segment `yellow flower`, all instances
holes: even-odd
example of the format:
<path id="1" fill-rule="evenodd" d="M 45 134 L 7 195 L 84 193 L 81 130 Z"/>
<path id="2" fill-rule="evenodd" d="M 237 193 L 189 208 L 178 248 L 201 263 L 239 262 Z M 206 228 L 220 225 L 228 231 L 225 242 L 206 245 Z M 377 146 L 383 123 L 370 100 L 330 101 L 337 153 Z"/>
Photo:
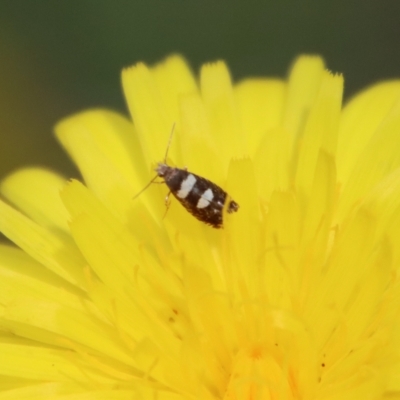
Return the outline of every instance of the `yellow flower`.
<path id="1" fill-rule="evenodd" d="M 67 180 L 50 171 L 30 168 L 7 177 L 1 185 L 0 228 L 20 249 L 3 244 L 0 248 L 0 399 L 249 399 L 369 399 L 400 398 L 400 298 L 399 281 L 400 253 L 400 82 L 383 82 L 358 95 L 342 109 L 343 78 L 327 71 L 319 57 L 300 57 L 295 63 L 287 81 L 276 79 L 250 79 L 233 86 L 224 62 L 203 66 L 198 83 L 180 57 L 174 56 L 152 69 L 141 64 L 123 71 L 123 85 L 132 120 L 111 111 L 91 110 L 65 119 L 56 128 L 58 138 L 79 167 L 85 183 Z M 213 229 L 190 215 L 174 198 L 165 216 L 166 185 L 152 185 L 137 198 L 133 198 L 154 175 L 155 164 L 163 160 L 173 123 L 175 127 L 167 164 L 187 169 L 218 184 L 241 205 L 237 213 L 224 214 L 224 229 Z"/>

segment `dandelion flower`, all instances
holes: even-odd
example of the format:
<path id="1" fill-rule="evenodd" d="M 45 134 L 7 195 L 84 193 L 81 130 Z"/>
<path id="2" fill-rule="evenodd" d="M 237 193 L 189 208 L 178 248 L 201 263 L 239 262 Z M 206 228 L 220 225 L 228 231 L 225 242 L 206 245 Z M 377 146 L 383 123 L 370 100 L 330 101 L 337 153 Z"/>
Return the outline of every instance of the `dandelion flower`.
<path id="1" fill-rule="evenodd" d="M 400 82 L 384 82 L 367 89 L 342 107 L 343 77 L 328 72 L 319 57 L 300 57 L 293 65 L 288 79 L 248 79 L 233 86 L 225 63 L 219 62 L 203 66 L 197 82 L 181 57 L 173 56 L 152 68 L 139 64 L 123 71 L 122 80 L 131 119 L 106 110 L 89 110 L 63 120 L 56 126 L 56 135 L 82 173 L 83 182 L 67 180 L 53 172 L 37 168 L 21 170 L 6 178 L 1 184 L 0 229 L 17 247 L 0 245 L 0 399 L 156 399 L 160 400 L 319 399 L 369 399 L 400 398 L 400 287 Z M 166 214 L 164 200 L 169 188 L 155 184 L 134 198 L 154 175 L 154 166 L 164 158 L 170 129 L 176 126 L 167 161 L 169 165 L 188 169 L 225 189 L 241 206 L 237 213 L 224 215 L 224 229 L 214 229 L 195 219 L 174 198 Z"/>

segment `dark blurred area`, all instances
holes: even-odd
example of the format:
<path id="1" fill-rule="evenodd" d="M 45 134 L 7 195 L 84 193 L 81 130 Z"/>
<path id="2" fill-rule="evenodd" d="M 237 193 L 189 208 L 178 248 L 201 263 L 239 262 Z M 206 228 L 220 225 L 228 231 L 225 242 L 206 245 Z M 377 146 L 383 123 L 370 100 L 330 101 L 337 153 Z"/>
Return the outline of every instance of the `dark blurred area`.
<path id="1" fill-rule="evenodd" d="M 331 70 L 344 73 L 346 81 L 346 98 L 375 81 L 400 76 L 400 0 L 370 0 L 316 0 L 312 1 L 280 0 L 260 1 L 184 0 L 0 0 L 0 177 L 19 167 L 34 164 L 53 168 L 68 176 L 78 176 L 77 172 L 52 135 L 54 124 L 63 117 L 86 108 L 102 106 L 126 112 L 120 81 L 120 69 L 142 60 L 153 64 L 172 52 L 184 54 L 196 73 L 203 62 L 219 59 L 226 59 L 235 80 L 248 76 L 274 75 L 284 77 L 293 59 L 300 53 L 317 53 L 323 56 Z"/>

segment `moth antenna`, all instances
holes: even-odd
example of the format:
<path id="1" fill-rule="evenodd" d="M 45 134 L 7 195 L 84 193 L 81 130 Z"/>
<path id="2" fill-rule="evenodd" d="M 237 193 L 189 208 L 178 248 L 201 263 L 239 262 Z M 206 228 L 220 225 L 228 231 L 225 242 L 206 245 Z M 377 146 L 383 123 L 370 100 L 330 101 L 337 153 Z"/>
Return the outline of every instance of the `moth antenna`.
<path id="1" fill-rule="evenodd" d="M 153 183 L 166 183 L 164 182 L 155 182 L 155 181 L 160 175 L 158 174 L 154 176 L 145 187 L 138 192 L 132 199 L 133 200 L 135 199 L 142 193 Z M 171 143 L 172 141 L 174 130 L 176 123 L 174 122 L 172 126 L 171 132 L 169 138 L 165 155 L 164 160 L 164 164 L 166 164 L 166 161 Z"/>
<path id="2" fill-rule="evenodd" d="M 135 199 L 149 187 L 158 177 L 158 175 L 155 176 L 155 177 L 150 180 L 148 184 L 146 184 L 146 186 L 137 193 L 132 199 L 133 200 Z M 163 181 L 162 183 L 164 183 Z"/>
<path id="3" fill-rule="evenodd" d="M 166 151 L 163 163 L 166 164 L 166 160 L 168 155 L 169 149 L 172 141 L 174 130 L 176 123 L 174 122 L 172 127 L 168 142 Z"/>

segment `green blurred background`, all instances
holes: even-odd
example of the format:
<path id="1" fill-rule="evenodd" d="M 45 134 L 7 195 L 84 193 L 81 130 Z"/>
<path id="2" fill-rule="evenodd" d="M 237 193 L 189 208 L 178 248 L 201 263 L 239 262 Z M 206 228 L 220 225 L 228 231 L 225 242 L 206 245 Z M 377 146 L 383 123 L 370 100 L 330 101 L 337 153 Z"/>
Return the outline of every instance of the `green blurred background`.
<path id="1" fill-rule="evenodd" d="M 57 143 L 52 133 L 54 124 L 62 117 L 86 108 L 99 106 L 111 108 L 127 113 L 120 85 L 120 70 L 140 60 L 150 63 L 156 62 L 172 52 L 183 53 L 196 73 L 201 63 L 222 58 L 228 62 L 234 81 L 246 76 L 272 75 L 284 77 L 293 59 L 300 53 L 318 53 L 324 56 L 330 69 L 344 73 L 346 81 L 346 98 L 375 81 L 400 76 L 400 0 L 320 1 L 284 0 L 255 1 L 185 0 L 0 0 L 0 178 L 10 171 L 25 165 L 37 164 L 57 169 L 67 176 L 78 176 L 77 171 Z"/>

